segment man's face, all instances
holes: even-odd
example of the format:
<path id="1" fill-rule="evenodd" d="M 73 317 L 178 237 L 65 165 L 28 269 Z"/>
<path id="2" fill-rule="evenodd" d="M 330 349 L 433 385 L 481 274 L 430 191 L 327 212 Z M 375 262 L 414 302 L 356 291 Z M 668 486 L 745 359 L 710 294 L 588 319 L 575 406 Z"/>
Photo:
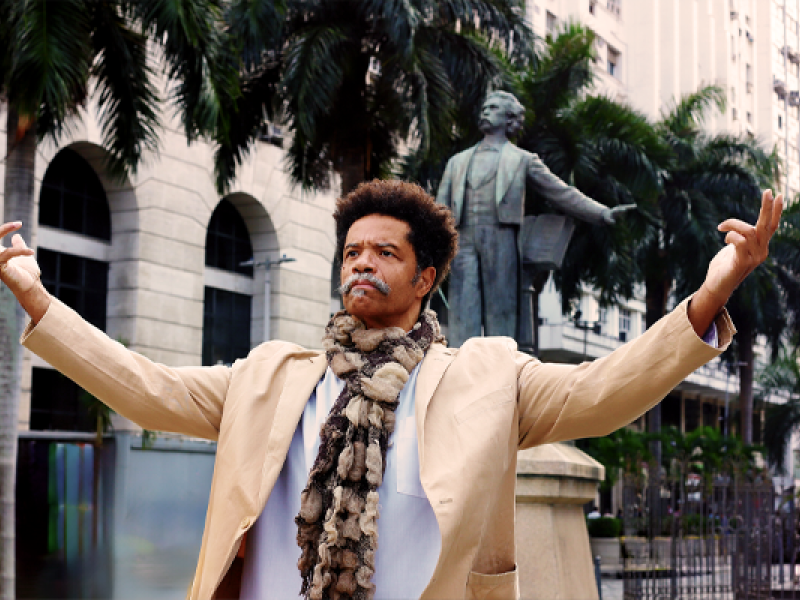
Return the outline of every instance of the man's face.
<path id="1" fill-rule="evenodd" d="M 368 328 L 400 327 L 405 331 L 409 331 L 418 318 L 422 300 L 431 287 L 435 276 L 435 267 L 429 267 L 421 272 L 414 282 L 417 271 L 417 263 L 414 249 L 408 240 L 409 226 L 406 222 L 384 215 L 369 215 L 354 222 L 347 233 L 342 259 L 341 280 L 343 287 L 343 303 L 348 312 L 364 321 Z M 375 276 L 381 283 L 369 282 L 366 277 Z"/>
<path id="2" fill-rule="evenodd" d="M 507 112 L 503 102 L 498 97 L 493 97 L 487 99 L 482 108 L 479 124 L 479 128 L 484 134 L 493 133 L 505 133 L 508 122 Z"/>

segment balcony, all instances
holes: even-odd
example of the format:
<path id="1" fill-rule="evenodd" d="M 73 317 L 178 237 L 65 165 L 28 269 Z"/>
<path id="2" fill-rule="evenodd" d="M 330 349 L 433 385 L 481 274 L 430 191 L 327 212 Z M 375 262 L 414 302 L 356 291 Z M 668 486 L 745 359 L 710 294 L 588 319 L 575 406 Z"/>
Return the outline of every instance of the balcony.
<path id="1" fill-rule="evenodd" d="M 782 48 L 781 53 L 784 56 L 791 62 L 795 64 L 800 64 L 800 52 L 787 45 Z"/>
<path id="2" fill-rule="evenodd" d="M 782 79 L 773 78 L 773 88 L 776 93 L 781 99 L 785 98 L 787 91 L 786 84 Z"/>

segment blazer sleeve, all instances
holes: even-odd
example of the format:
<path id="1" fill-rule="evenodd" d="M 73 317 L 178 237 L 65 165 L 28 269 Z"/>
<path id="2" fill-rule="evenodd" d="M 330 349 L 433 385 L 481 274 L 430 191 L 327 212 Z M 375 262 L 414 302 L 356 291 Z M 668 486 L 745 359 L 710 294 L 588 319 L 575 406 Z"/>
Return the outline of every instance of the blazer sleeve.
<path id="1" fill-rule="evenodd" d="M 695 334 L 687 315 L 688 298 L 638 338 L 632 340 L 605 357 L 578 365 L 544 364 L 522 353 L 516 353 L 518 378 L 519 444 L 521 448 L 567 440 L 606 435 L 628 424 L 655 405 L 692 372 L 721 353 L 730 343 L 735 330 L 726 310 L 716 320 L 720 347 L 715 348 L 705 343 Z"/>
<path id="2" fill-rule="evenodd" d="M 29 324 L 21 338 L 22 344 L 120 414 L 147 429 L 170 431 L 213 440 L 218 437 L 223 405 L 231 377 L 231 368 L 225 366 L 172 368 L 151 361 L 145 357 L 128 349 L 88 323 L 75 312 L 54 297 L 46 314 L 35 327 Z"/>
<path id="3" fill-rule="evenodd" d="M 588 197 L 574 187 L 569 185 L 552 173 L 535 153 L 528 156 L 527 179 L 539 196 L 550 202 L 555 207 L 563 212 L 581 220 L 593 223 L 602 223 L 602 213 L 607 207 Z"/>

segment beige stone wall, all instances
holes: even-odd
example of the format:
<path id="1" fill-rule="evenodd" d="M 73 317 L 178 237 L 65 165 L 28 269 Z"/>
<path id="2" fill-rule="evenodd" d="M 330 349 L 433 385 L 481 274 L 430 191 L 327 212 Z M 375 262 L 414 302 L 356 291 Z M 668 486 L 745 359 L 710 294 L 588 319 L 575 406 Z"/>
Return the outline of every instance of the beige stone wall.
<path id="1" fill-rule="evenodd" d="M 159 362 L 174 366 L 201 364 L 204 285 L 229 273 L 205 273 L 205 240 L 208 221 L 221 198 L 214 189 L 213 148 L 203 142 L 188 145 L 177 124 L 166 118 L 158 153 L 148 157 L 138 172 L 122 182 L 107 177 L 103 163 L 102 137 L 97 122 L 87 113 L 59 143 L 45 142 L 39 146 L 36 164 L 36 189 L 37 219 L 39 190 L 48 165 L 62 148 L 71 147 L 87 160 L 104 184 L 111 212 L 112 240 L 108 245 L 67 233 L 34 227 L 34 244 L 65 252 L 78 246 L 102 253 L 110 261 L 107 330 L 112 337 L 125 339 L 131 348 Z M 333 210 L 335 193 L 310 194 L 292 186 L 283 168 L 283 150 L 267 143 L 257 142 L 226 197 L 237 207 L 249 229 L 256 263 L 286 255 L 296 260 L 271 268 L 270 321 L 271 337 L 317 348 L 330 312 L 330 276 L 334 245 Z M 264 267 L 255 267 L 252 282 L 234 277 L 237 289 L 253 292 L 251 346 L 264 341 Z M 21 430 L 29 428 L 31 356 L 25 363 L 24 390 L 19 422 Z M 3 111 L 0 144 L 5 147 L 5 115 Z"/>

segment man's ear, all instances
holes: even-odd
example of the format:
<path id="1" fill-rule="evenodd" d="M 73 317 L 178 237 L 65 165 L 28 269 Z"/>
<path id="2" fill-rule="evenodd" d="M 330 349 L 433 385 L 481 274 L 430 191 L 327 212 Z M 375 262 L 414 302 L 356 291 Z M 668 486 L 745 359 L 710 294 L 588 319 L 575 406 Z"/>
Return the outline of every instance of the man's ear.
<path id="1" fill-rule="evenodd" d="M 416 287 L 416 294 L 418 298 L 423 298 L 428 294 L 432 287 L 436 277 L 436 270 L 434 266 L 430 266 L 423 270 L 422 270 L 417 278 Z"/>

